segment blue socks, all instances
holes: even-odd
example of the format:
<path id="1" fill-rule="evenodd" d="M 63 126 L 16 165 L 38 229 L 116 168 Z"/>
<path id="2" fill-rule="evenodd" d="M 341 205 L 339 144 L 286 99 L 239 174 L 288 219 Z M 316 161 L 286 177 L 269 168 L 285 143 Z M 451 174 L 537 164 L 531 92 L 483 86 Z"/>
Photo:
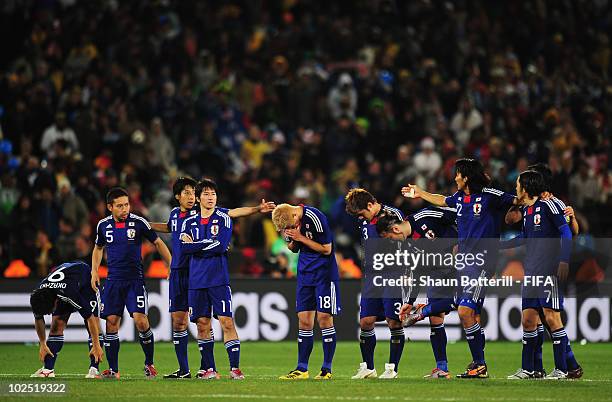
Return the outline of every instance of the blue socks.
<path id="1" fill-rule="evenodd" d="M 552 338 L 555 366 L 557 369 L 566 373 L 568 372 L 567 365 L 567 356 L 568 338 L 563 326 L 561 328 L 551 333 Z"/>
<path id="2" fill-rule="evenodd" d="M 468 328 L 463 328 L 466 334 L 466 338 L 472 355 L 472 359 L 476 364 L 481 365 L 485 364 L 484 349 L 485 340 L 484 335 L 479 324 L 475 323 L 474 325 Z"/>
<path id="3" fill-rule="evenodd" d="M 173 342 L 177 358 L 179 365 L 179 369 L 182 374 L 189 372 L 188 353 L 188 330 L 182 331 L 173 331 Z"/>
<path id="4" fill-rule="evenodd" d="M 44 368 L 46 369 L 53 370 L 58 354 L 61 350 L 63 346 L 64 342 L 64 335 L 50 335 L 47 340 L 46 343 L 48 347 L 54 356 L 47 355 L 44 360 Z"/>
<path id="5" fill-rule="evenodd" d="M 447 337 L 445 329 L 444 324 L 439 325 L 431 327 L 430 337 L 430 341 L 432 346 L 434 357 L 436 361 L 436 367 L 441 370 L 448 372 L 448 364 L 446 350 L 447 341 Z"/>
<path id="6" fill-rule="evenodd" d="M 299 329 L 298 336 L 298 362 L 297 369 L 301 371 L 308 371 L 308 366 L 309 358 L 313 348 L 314 341 L 313 330 L 305 330 Z"/>
<path id="7" fill-rule="evenodd" d="M 212 338 L 206 339 L 198 339 L 198 346 L 200 351 L 201 357 L 200 369 L 205 371 L 212 368 L 216 373 L 216 367 L 214 357 L 214 338 L 210 337 Z"/>
<path id="8" fill-rule="evenodd" d="M 537 329 L 537 334 L 536 343 L 534 351 L 534 370 L 540 372 L 544 372 L 543 363 L 543 354 L 542 349 L 544 341 L 544 328 L 543 324 L 538 324 Z"/>
<path id="9" fill-rule="evenodd" d="M 367 330 L 360 329 L 360 348 L 362 357 L 362 361 L 367 364 L 367 368 L 371 370 L 374 369 L 374 351 L 376 346 L 376 342 L 375 329 Z"/>
<path id="10" fill-rule="evenodd" d="M 94 357 L 90 356 L 90 367 L 93 367 L 97 369 L 99 368 L 99 362 L 96 362 Z M 89 337 L 88 342 L 89 351 L 91 350 L 93 345 L 92 339 L 93 338 Z M 101 346 L 104 347 L 104 342 L 103 335 L 99 335 L 99 341 Z"/>
<path id="11" fill-rule="evenodd" d="M 336 345 L 336 334 L 335 327 L 332 327 L 321 329 L 322 334 L 322 338 L 323 354 L 324 355 L 322 369 L 326 369 L 331 372 L 332 365 L 332 361 L 335 353 Z"/>
<path id="12" fill-rule="evenodd" d="M 154 337 L 153 333 L 150 328 L 143 332 L 139 332 L 140 343 L 143 351 L 145 355 L 145 359 L 144 364 L 149 365 L 153 364 L 154 350 Z"/>
<path id="13" fill-rule="evenodd" d="M 571 347 L 569 339 L 567 341 L 566 357 L 567 365 L 568 370 L 573 370 L 578 369 L 579 365 L 575 357 Z"/>
<path id="14" fill-rule="evenodd" d="M 397 329 L 391 329 L 390 348 L 389 363 L 393 363 L 395 366 L 395 370 L 397 373 L 399 364 L 403 350 L 405 342 L 404 330 L 402 327 Z"/>
<path id="15" fill-rule="evenodd" d="M 110 369 L 115 373 L 119 372 L 118 365 L 118 357 L 120 346 L 119 338 L 117 333 L 107 333 L 105 337 L 105 341 L 104 346 L 105 346 L 106 356 Z"/>
<path id="16" fill-rule="evenodd" d="M 237 339 L 225 342 L 225 347 L 228 355 L 230 367 L 231 370 L 239 368 L 240 354 L 240 341 Z"/>
<path id="17" fill-rule="evenodd" d="M 522 341 L 523 345 L 522 352 L 522 369 L 529 372 L 535 372 L 535 354 L 538 342 L 538 333 L 537 329 L 532 331 L 523 331 L 523 337 Z"/>

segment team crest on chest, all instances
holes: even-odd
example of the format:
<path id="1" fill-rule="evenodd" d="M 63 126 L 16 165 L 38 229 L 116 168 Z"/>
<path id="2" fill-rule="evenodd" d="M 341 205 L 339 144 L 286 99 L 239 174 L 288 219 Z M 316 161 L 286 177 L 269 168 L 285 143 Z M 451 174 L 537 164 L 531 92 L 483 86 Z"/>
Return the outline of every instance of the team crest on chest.
<path id="1" fill-rule="evenodd" d="M 539 214 L 535 214 L 534 217 L 534 224 L 536 225 L 540 225 L 541 221 L 541 215 Z"/>
<path id="2" fill-rule="evenodd" d="M 482 204 L 478 203 L 476 203 L 473 205 L 473 209 L 474 215 L 479 215 L 482 209 Z"/>
<path id="3" fill-rule="evenodd" d="M 134 239 L 136 234 L 136 230 L 134 229 L 128 229 L 127 231 L 127 235 L 128 239 Z"/>
<path id="4" fill-rule="evenodd" d="M 215 224 L 216 225 L 212 225 L 210 229 L 212 235 L 217 235 L 219 232 L 219 226 Z"/>

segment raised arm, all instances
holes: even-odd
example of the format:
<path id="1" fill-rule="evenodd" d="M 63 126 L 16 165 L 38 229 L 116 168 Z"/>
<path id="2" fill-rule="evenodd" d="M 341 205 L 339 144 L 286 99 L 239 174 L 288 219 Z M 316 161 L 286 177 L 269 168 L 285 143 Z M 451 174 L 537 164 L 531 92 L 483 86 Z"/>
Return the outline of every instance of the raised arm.
<path id="1" fill-rule="evenodd" d="M 258 206 L 246 207 L 241 207 L 228 210 L 228 215 L 232 218 L 236 218 L 249 216 L 258 213 L 270 213 L 276 206 L 274 202 L 267 201 L 263 198 Z"/>

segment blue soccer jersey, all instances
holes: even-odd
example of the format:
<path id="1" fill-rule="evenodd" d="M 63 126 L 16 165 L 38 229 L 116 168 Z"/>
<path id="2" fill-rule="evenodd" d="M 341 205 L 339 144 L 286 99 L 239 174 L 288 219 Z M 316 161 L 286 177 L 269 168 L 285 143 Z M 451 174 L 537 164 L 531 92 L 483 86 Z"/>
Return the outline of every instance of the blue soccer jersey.
<path id="1" fill-rule="evenodd" d="M 40 282 L 38 289 L 48 289 L 53 291 L 61 301 L 61 305 L 58 304 L 53 314 L 58 315 L 70 314 L 71 312 L 76 311 L 85 319 L 89 318 L 92 314 L 92 312 L 97 311 L 97 296 L 91 287 L 91 267 L 86 263 L 79 261 L 72 261 L 60 265 L 51 271 L 49 275 Z"/>
<path id="2" fill-rule="evenodd" d="M 551 274 L 556 272 L 559 262 L 569 262 L 569 257 L 571 250 L 571 233 L 562 209 L 554 200 L 543 200 L 539 199 L 531 206 L 523 206 L 523 234 L 526 244 L 526 253 L 524 264 L 525 273 L 529 275 L 540 274 Z M 565 241 L 558 241 L 561 237 Z"/>
<path id="3" fill-rule="evenodd" d="M 373 238 L 380 238 L 376 229 L 376 224 L 378 217 L 376 216 L 370 221 L 363 219 L 360 220 L 360 233 L 362 241 L 364 241 Z M 384 205 L 382 205 L 379 214 L 385 212 L 383 213 L 391 214 L 397 216 L 399 220 L 404 220 L 404 216 L 400 210 L 396 208 Z"/>
<path id="4" fill-rule="evenodd" d="M 455 209 L 451 208 L 438 208 L 428 207 L 420 210 L 405 219 L 409 221 L 412 228 L 412 239 L 426 238 L 428 239 L 447 238 L 457 238 L 458 235 L 456 225 L 457 214 Z"/>
<path id="5" fill-rule="evenodd" d="M 126 220 L 121 222 L 116 222 L 111 215 L 99 221 L 97 227 L 95 245 L 102 247 L 106 246 L 108 269 L 107 281 L 118 281 L 143 279 L 143 266 L 141 253 L 141 249 L 143 238 L 147 238 L 150 242 L 154 242 L 158 237 L 149 224 L 145 219 L 135 214 L 130 213 Z"/>
<path id="6" fill-rule="evenodd" d="M 187 270 L 189 267 L 189 255 L 181 254 L 180 243 L 180 235 L 183 223 L 188 218 L 192 217 L 198 213 L 199 206 L 195 205 L 191 210 L 182 212 L 178 206 L 172 210 L 166 225 L 171 234 L 172 255 L 171 270 Z"/>
<path id="7" fill-rule="evenodd" d="M 189 264 L 189 289 L 202 289 L 229 284 L 229 274 L 227 252 L 230 243 L 232 232 L 232 221 L 228 214 L 228 209 L 217 207 L 209 218 L 204 218 L 198 213 L 186 219 L 183 223 L 181 232 L 189 235 L 193 239 L 192 243 L 180 242 L 181 253 L 191 256 Z"/>
<path id="8" fill-rule="evenodd" d="M 298 271 L 297 279 L 299 284 L 311 286 L 338 280 L 339 276 L 334 250 L 332 231 L 329 226 L 327 218 L 321 211 L 316 208 L 304 205 L 300 228 L 301 233 L 308 238 L 320 244 L 332 244 L 332 251 L 328 256 L 314 251 L 307 247 L 299 244 Z"/>
<path id="9" fill-rule="evenodd" d="M 458 191 L 450 197 L 446 197 L 445 201 L 448 206 L 456 209 L 459 246 L 459 251 L 465 253 L 479 251 L 483 249 L 489 248 L 492 243 L 488 244 L 480 240 L 483 239 L 499 239 L 500 235 L 502 217 L 513 204 L 515 197 L 512 195 L 496 189 L 488 188 L 483 188 L 481 192 L 473 194 L 467 195 L 462 191 Z"/>

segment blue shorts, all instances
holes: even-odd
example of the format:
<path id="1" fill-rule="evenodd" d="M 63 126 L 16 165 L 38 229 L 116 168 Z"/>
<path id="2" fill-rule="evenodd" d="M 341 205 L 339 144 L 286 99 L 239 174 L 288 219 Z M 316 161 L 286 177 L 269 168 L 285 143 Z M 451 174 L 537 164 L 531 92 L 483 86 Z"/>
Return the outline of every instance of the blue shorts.
<path id="1" fill-rule="evenodd" d="M 296 312 L 309 311 L 317 311 L 334 315 L 338 315 L 341 311 L 341 307 L 338 283 L 337 281 L 331 281 L 329 282 L 324 282 L 314 286 L 303 285 L 298 282 L 296 293 Z"/>
<path id="2" fill-rule="evenodd" d="M 126 280 L 124 281 L 106 281 L 103 287 L 101 298 L 100 312 L 102 318 L 106 318 L 111 315 L 122 316 L 126 307 L 131 317 L 135 312 L 144 314 L 148 314 L 148 295 L 143 280 Z"/>
<path id="3" fill-rule="evenodd" d="M 88 290 L 85 291 L 86 294 L 83 295 L 83 299 L 87 301 L 89 306 L 91 307 L 91 313 L 96 317 L 100 317 L 100 297 L 98 292 L 94 292 L 92 288 L 88 286 Z M 75 307 L 68 303 L 61 300 L 58 300 L 55 308 L 52 313 L 53 316 L 60 316 L 63 320 L 67 321 L 71 314 L 78 311 Z"/>
<path id="4" fill-rule="evenodd" d="M 187 312 L 189 309 L 188 297 L 189 289 L 189 271 L 185 268 L 180 270 L 171 270 L 169 280 L 169 312 Z"/>
<path id="5" fill-rule="evenodd" d="M 213 316 L 222 316 L 233 317 L 232 306 L 232 295 L 230 285 L 222 285 L 214 287 L 199 289 L 189 289 L 188 294 L 190 321 L 195 323 L 199 317 L 211 318 Z"/>
<path id="6" fill-rule="evenodd" d="M 486 291 L 486 287 L 476 284 L 469 284 L 460 288 L 457 293 L 456 305 L 468 307 L 474 310 L 476 314 L 480 314 L 484 301 Z M 480 278 L 488 278 L 487 271 L 483 270 L 480 268 L 474 268 L 468 267 L 461 271 L 458 275 L 461 284 L 461 276 L 467 277 L 470 280 L 477 280 Z"/>
<path id="7" fill-rule="evenodd" d="M 522 296 L 522 308 L 523 310 L 531 308 L 538 310 L 544 308 L 551 309 L 557 311 L 563 311 L 563 292 L 558 283 L 557 276 L 548 276 L 545 283 L 540 286 L 523 286 L 521 290 Z"/>
<path id="8" fill-rule="evenodd" d="M 360 301 L 360 318 L 376 316 L 376 321 L 383 321 L 387 318 L 394 320 L 399 321 L 399 312 L 403 304 L 402 299 L 400 298 L 368 298 L 362 297 Z"/>
<path id="9" fill-rule="evenodd" d="M 430 307 L 431 312 L 430 316 L 437 316 L 442 313 L 446 314 L 456 309 L 455 300 L 454 298 L 432 298 L 428 296 L 427 303 Z"/>

